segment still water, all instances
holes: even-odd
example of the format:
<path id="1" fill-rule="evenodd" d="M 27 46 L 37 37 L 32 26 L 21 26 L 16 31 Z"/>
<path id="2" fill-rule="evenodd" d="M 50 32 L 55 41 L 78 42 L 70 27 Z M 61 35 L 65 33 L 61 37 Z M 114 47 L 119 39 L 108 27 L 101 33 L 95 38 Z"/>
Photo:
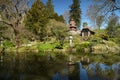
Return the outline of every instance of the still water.
<path id="1" fill-rule="evenodd" d="M 4 55 L 0 55 L 0 80 L 120 80 L 120 62 L 117 62 L 110 65 L 104 64 L 106 63 L 91 62 L 88 64 L 84 64 L 80 62 L 76 62 L 73 64 L 69 64 L 68 57 L 61 54 L 53 55 L 55 56 L 48 55 L 46 56 L 33 54 L 25 53 L 27 54 L 21 53 L 14 54 L 10 53 L 12 54 L 7 54 L 3 56 Z"/>

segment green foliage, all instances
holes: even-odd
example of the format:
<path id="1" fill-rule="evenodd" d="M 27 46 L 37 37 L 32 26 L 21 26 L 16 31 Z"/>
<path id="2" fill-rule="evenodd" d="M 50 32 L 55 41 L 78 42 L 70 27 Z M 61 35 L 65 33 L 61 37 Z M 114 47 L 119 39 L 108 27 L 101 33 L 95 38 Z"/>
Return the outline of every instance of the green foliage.
<path id="1" fill-rule="evenodd" d="M 81 40 L 82 36 L 81 38 L 79 34 L 75 34 L 77 35 L 73 35 L 73 41 L 72 39 L 73 44 L 72 42 L 72 47 L 74 47 L 78 44 L 81 43 L 82 38 Z M 70 44 L 69 43 L 69 45 L 70 45 Z"/>
<path id="2" fill-rule="evenodd" d="M 100 34 L 99 37 L 105 40 L 108 40 L 109 37 L 108 34 Z"/>
<path id="3" fill-rule="evenodd" d="M 70 6 L 70 10 L 71 8 L 70 13 L 70 20 L 73 19 L 74 19 L 78 28 L 79 29 L 81 22 L 81 13 L 80 4 L 80 0 L 73 0 L 73 4 L 71 5 Z"/>
<path id="4" fill-rule="evenodd" d="M 44 4 L 39 0 L 38 0 L 35 2 L 34 3 L 31 8 L 27 13 L 26 17 L 25 22 L 27 29 L 28 29 L 34 33 L 34 34 L 39 35 L 41 40 L 43 40 L 44 36 L 45 36 L 44 32 L 46 32 L 45 29 L 45 25 L 47 24 L 48 20 L 48 14 L 47 9 L 46 9 Z"/>
<path id="5" fill-rule="evenodd" d="M 47 13 L 48 17 L 48 19 L 55 19 L 56 21 L 65 22 L 65 21 L 62 15 L 59 16 L 58 14 L 54 12 L 54 7 L 52 3 L 52 0 L 48 0 L 46 4 Z"/>
<path id="6" fill-rule="evenodd" d="M 2 51 L 3 47 L 0 46 L 0 53 Z"/>
<path id="7" fill-rule="evenodd" d="M 106 41 L 105 44 L 110 47 L 116 46 L 118 45 L 114 42 L 110 41 Z"/>
<path id="8" fill-rule="evenodd" d="M 6 48 L 15 47 L 15 43 L 11 42 L 7 40 L 3 42 L 3 46 Z"/>
<path id="9" fill-rule="evenodd" d="M 47 29 L 46 34 L 49 36 L 55 37 L 57 41 L 58 41 L 61 46 L 64 44 L 64 41 L 66 37 L 68 34 L 67 30 L 68 32 L 68 27 L 66 26 L 67 25 L 61 22 L 59 22 L 55 20 L 50 20 L 48 24 L 47 25 Z"/>
<path id="10" fill-rule="evenodd" d="M 56 44 L 47 43 L 43 43 L 38 46 L 39 51 L 50 50 L 55 49 Z"/>
<path id="11" fill-rule="evenodd" d="M 49 19 L 53 19 L 54 17 L 54 12 L 55 14 L 54 9 L 54 7 L 52 3 L 52 0 L 48 0 L 46 4 L 46 8 L 48 12 L 48 17 Z"/>
<path id="12" fill-rule="evenodd" d="M 109 38 L 109 41 L 115 42 L 116 44 L 120 46 L 120 38 L 118 37 L 114 37 L 116 38 Z"/>
<path id="13" fill-rule="evenodd" d="M 120 45 L 120 24 L 118 22 L 118 18 L 115 14 L 114 16 L 112 16 L 111 15 L 110 20 L 108 24 L 108 27 L 106 29 L 107 33 L 109 36 L 109 40 L 110 40 Z"/>
<path id="14" fill-rule="evenodd" d="M 56 20 L 64 23 L 65 21 L 63 16 L 61 15 L 60 15 L 58 20 Z"/>
<path id="15" fill-rule="evenodd" d="M 77 52 L 84 52 L 84 49 L 87 48 L 89 49 L 91 44 L 90 42 L 82 42 L 81 44 L 77 44 L 76 47 Z"/>
<path id="16" fill-rule="evenodd" d="M 62 15 L 59 16 L 56 12 L 54 15 L 54 19 L 57 21 L 62 22 L 64 23 L 65 21 Z"/>
<path id="17" fill-rule="evenodd" d="M 120 23 L 117 27 L 116 25 L 115 37 L 114 42 L 115 42 L 120 45 Z"/>
<path id="18" fill-rule="evenodd" d="M 92 38 L 92 39 L 89 39 L 92 40 L 93 39 L 94 40 L 109 40 L 109 36 L 110 35 L 106 34 L 106 30 L 104 29 L 100 29 L 102 30 L 96 30 L 95 33 L 96 33 Z"/>
<path id="19" fill-rule="evenodd" d="M 102 29 L 98 30 L 99 29 L 95 30 L 94 30 L 96 34 L 101 34 L 106 33 L 106 29 Z"/>
<path id="20" fill-rule="evenodd" d="M 0 38 L 3 37 L 7 37 L 5 35 L 7 34 L 5 33 L 8 28 L 9 27 L 4 24 L 0 24 Z M 7 35 L 10 37 L 8 33 Z"/>
<path id="21" fill-rule="evenodd" d="M 87 22 L 83 22 L 83 27 L 85 27 L 89 24 Z"/>
<path id="22" fill-rule="evenodd" d="M 98 36 L 100 35 L 93 35 L 95 36 L 91 37 L 89 41 L 95 43 L 93 44 L 98 44 L 102 42 L 104 40 L 100 37 Z"/>
<path id="23" fill-rule="evenodd" d="M 56 40 L 59 40 L 61 47 L 63 45 L 65 37 L 67 36 L 67 34 L 66 30 L 67 32 L 66 28 L 60 25 L 61 26 L 55 26 L 53 30 L 52 28 L 52 32 L 53 34 L 56 38 Z"/>
<path id="24" fill-rule="evenodd" d="M 47 35 L 46 34 L 48 26 L 45 25 L 49 22 L 50 19 L 54 19 L 61 22 L 64 22 L 64 20 L 62 16 L 58 16 L 58 14 L 54 12 L 54 6 L 52 4 L 51 0 L 48 0 L 47 4 L 45 6 L 40 0 L 36 0 L 29 11 L 27 13 L 25 21 L 26 26 L 28 30 L 32 31 L 35 35 L 39 36 L 39 38 L 41 41 L 45 41 L 46 40 L 46 36 L 49 36 Z"/>
<path id="25" fill-rule="evenodd" d="M 110 17 L 107 28 L 106 29 L 107 33 L 111 39 L 112 38 L 115 36 L 116 27 L 118 22 L 118 17 L 115 15 L 111 16 Z"/>
<path id="26" fill-rule="evenodd" d="M 57 49 L 63 49 L 63 44 L 62 44 L 58 41 L 55 47 Z"/>

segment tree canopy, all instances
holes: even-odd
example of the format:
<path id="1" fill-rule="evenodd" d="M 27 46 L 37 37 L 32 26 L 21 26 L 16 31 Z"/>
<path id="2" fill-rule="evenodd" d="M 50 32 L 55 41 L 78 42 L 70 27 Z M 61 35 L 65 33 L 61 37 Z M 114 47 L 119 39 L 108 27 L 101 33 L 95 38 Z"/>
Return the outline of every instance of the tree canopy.
<path id="1" fill-rule="evenodd" d="M 118 16 L 114 15 L 113 15 L 109 17 L 108 25 L 106 29 L 107 33 L 108 34 L 110 38 L 115 37 L 115 36 L 117 29 L 116 27 L 118 26 Z"/>
<path id="2" fill-rule="evenodd" d="M 120 5 L 120 0 L 92 0 L 93 2 L 94 3 L 89 5 L 87 10 L 86 15 L 91 21 L 92 23 L 97 24 L 97 25 L 100 29 L 101 24 L 105 22 L 106 23 L 110 20 L 107 18 L 111 15 L 116 14 L 117 16 L 120 10 L 120 6 L 119 3 Z"/>
<path id="3" fill-rule="evenodd" d="M 22 25 L 23 27 L 22 23 L 24 18 L 24 15 L 28 8 L 28 3 L 31 1 L 29 0 L 1 0 L 0 3 L 0 15 L 1 15 L 0 19 L 0 23 L 2 23 L 6 25 L 7 25 L 12 28 L 14 32 L 13 32 L 15 37 L 15 41 L 18 47 L 20 44 L 20 39 L 19 41 L 20 37 L 20 33 L 23 33 L 21 32 L 22 30 Z"/>
<path id="4" fill-rule="evenodd" d="M 52 0 L 48 0 L 46 4 L 46 6 L 48 13 L 49 16 L 47 16 L 51 19 L 55 18 L 54 17 L 54 12 L 55 14 L 54 9 L 54 5 L 52 4 Z"/>
<path id="5" fill-rule="evenodd" d="M 46 25 L 50 19 L 55 19 L 57 21 L 64 22 L 63 16 L 59 16 L 58 14 L 54 12 L 54 6 L 52 4 L 51 0 L 48 0 L 47 4 L 46 5 L 41 1 L 40 0 L 36 0 L 29 11 L 27 13 L 25 22 L 27 29 L 28 29 L 34 33 L 34 34 L 39 36 L 40 40 L 42 40 L 43 41 L 46 36 L 46 30 L 47 32 Z"/>
<path id="6" fill-rule="evenodd" d="M 80 4 L 80 0 L 73 0 L 73 4 L 71 5 L 70 6 L 70 20 L 73 19 L 75 20 L 77 28 L 79 29 L 81 24 L 81 13 Z"/>

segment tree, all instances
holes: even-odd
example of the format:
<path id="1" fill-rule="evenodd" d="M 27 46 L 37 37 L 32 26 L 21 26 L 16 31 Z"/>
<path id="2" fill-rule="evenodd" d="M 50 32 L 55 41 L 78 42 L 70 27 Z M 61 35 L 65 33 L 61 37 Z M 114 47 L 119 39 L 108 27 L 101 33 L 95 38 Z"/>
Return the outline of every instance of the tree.
<path id="1" fill-rule="evenodd" d="M 21 26 L 24 26 L 22 24 L 23 18 L 24 20 L 24 15 L 28 8 L 28 3 L 31 1 L 29 0 L 1 0 L 0 3 L 0 9 L 1 15 L 0 22 L 5 24 L 9 26 L 13 29 L 15 37 L 15 41 L 18 48 L 20 45 L 20 35 L 18 34 L 20 34 L 22 30 L 21 31 Z"/>
<path id="2" fill-rule="evenodd" d="M 109 20 L 107 28 L 106 27 L 107 33 L 109 36 L 111 38 L 115 36 L 116 28 L 116 27 L 118 23 L 118 17 L 115 15 L 113 15 L 109 17 Z"/>
<path id="3" fill-rule="evenodd" d="M 110 15 L 115 14 L 117 15 L 118 14 L 120 10 L 120 6 L 119 3 L 120 5 L 120 0 L 92 0 L 93 3 L 88 7 L 87 11 L 86 16 L 88 16 L 88 17 L 95 25 L 96 27 L 96 25 L 100 28 L 101 23 L 104 24 L 102 23 L 107 23 L 109 21 L 108 18 Z M 102 22 L 97 21 L 100 16 L 104 17 L 103 18 L 103 22 L 101 19 Z M 117 11 L 117 14 L 116 13 Z"/>
<path id="4" fill-rule="evenodd" d="M 120 2 L 119 0 L 95 0 L 93 1 L 97 4 L 99 4 L 99 5 L 99 9 L 97 10 L 99 14 L 100 13 L 106 15 L 106 14 L 111 13 L 114 11 L 119 10 L 120 10 L 120 4 L 119 6 Z M 100 4 L 98 3 L 102 3 Z"/>
<path id="5" fill-rule="evenodd" d="M 52 0 L 48 0 L 46 4 L 46 6 L 48 13 L 49 16 L 47 16 L 51 19 L 53 19 L 55 11 L 54 13 L 54 7 L 52 3 Z"/>
<path id="6" fill-rule="evenodd" d="M 100 15 L 102 16 L 97 16 L 96 19 L 96 26 L 97 24 L 99 31 L 100 29 L 100 28 L 104 20 L 104 16 Z"/>
<path id="7" fill-rule="evenodd" d="M 61 47 L 63 46 L 66 35 L 67 37 L 68 31 L 67 33 L 68 29 L 68 28 L 65 23 L 60 22 L 53 19 L 54 20 L 50 20 L 47 25 L 47 30 L 46 34 L 49 36 L 52 36 L 56 38 L 56 42 L 57 40 L 59 42 Z"/>
<path id="8" fill-rule="evenodd" d="M 54 19 L 57 21 L 61 22 L 65 22 L 65 21 L 62 15 L 59 16 L 56 12 L 54 15 Z"/>
<path id="9" fill-rule="evenodd" d="M 58 21 L 65 23 L 65 21 L 62 15 L 60 15 L 58 19 Z"/>
<path id="10" fill-rule="evenodd" d="M 79 29 L 81 22 L 81 13 L 80 4 L 80 0 L 73 0 L 73 3 L 70 7 L 71 11 L 70 9 L 70 20 L 73 19 L 75 20 L 77 28 Z"/>
<path id="11" fill-rule="evenodd" d="M 87 24 L 89 23 L 85 22 L 83 23 L 83 27 L 85 27 L 89 25 Z"/>
<path id="12" fill-rule="evenodd" d="M 120 46 L 120 23 L 116 26 L 115 37 L 117 38 L 116 43 L 118 43 Z"/>
<path id="13" fill-rule="evenodd" d="M 48 0 L 46 4 L 47 14 L 49 19 L 54 19 L 61 22 L 65 22 L 63 16 L 61 14 L 60 16 L 56 13 L 54 11 L 54 7 L 52 3 L 52 0 Z"/>
<path id="14" fill-rule="evenodd" d="M 87 15 L 89 19 L 93 21 L 93 23 L 96 23 L 100 25 L 100 24 L 96 22 L 97 18 L 100 18 L 100 16 L 104 17 L 104 22 L 107 22 L 108 21 L 108 17 L 113 14 L 117 14 L 116 13 L 117 10 L 119 14 L 120 9 L 120 5 L 118 4 L 120 4 L 120 0 L 92 0 L 93 2 L 93 4 L 92 4 L 88 7 L 86 15 Z"/>
<path id="15" fill-rule="evenodd" d="M 4 32 L 7 28 L 7 26 L 3 24 L 0 24 L 0 38 L 3 37 Z"/>
<path id="16" fill-rule="evenodd" d="M 97 4 L 93 4 L 89 6 L 87 12 L 86 11 L 86 16 L 91 20 L 91 24 L 92 22 L 96 27 L 97 25 L 97 29 L 101 29 L 100 28 L 103 23 L 104 21 L 105 23 L 104 19 L 105 21 L 105 16 L 103 16 L 103 15 L 98 13 L 98 10 L 100 6 Z"/>
<path id="17" fill-rule="evenodd" d="M 34 34 L 39 36 L 40 40 L 42 40 L 43 42 L 45 35 L 46 37 L 46 32 L 45 34 L 46 30 L 45 32 L 46 28 L 45 30 L 46 26 L 46 23 L 47 25 L 49 15 L 48 14 L 47 10 L 45 6 L 40 0 L 36 0 L 29 11 L 27 13 L 25 22 L 27 29 L 33 32 Z"/>
<path id="18" fill-rule="evenodd" d="M 63 15 L 64 19 L 68 25 L 69 19 L 69 15 L 70 17 L 69 11 L 64 11 Z"/>
<path id="19" fill-rule="evenodd" d="M 92 4 L 94 5 L 90 5 L 87 10 L 86 15 L 92 22 L 95 22 L 97 15 L 98 17 L 97 13 L 97 9 L 100 7 L 96 4 Z"/>

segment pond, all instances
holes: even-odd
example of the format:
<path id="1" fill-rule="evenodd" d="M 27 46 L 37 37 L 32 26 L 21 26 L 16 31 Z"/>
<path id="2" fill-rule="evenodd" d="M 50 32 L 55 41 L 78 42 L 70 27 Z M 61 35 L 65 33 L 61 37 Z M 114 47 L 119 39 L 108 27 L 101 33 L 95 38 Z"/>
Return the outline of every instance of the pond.
<path id="1" fill-rule="evenodd" d="M 9 53 L 5 55 L 0 55 L 0 80 L 120 80 L 120 61 L 115 62 L 111 64 L 107 64 L 102 62 L 90 62 L 87 64 L 85 64 L 79 61 L 73 62 L 75 63 L 70 64 L 70 60 L 71 60 L 70 56 L 66 56 L 60 53 L 52 55 L 39 55 L 35 53 L 29 54 L 31 53 L 20 53 L 12 54 L 14 53 Z"/>

